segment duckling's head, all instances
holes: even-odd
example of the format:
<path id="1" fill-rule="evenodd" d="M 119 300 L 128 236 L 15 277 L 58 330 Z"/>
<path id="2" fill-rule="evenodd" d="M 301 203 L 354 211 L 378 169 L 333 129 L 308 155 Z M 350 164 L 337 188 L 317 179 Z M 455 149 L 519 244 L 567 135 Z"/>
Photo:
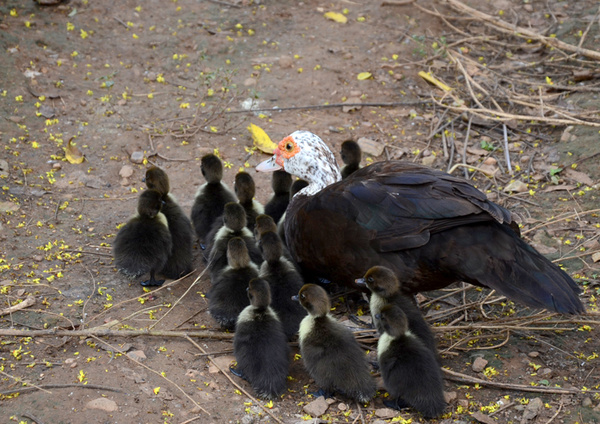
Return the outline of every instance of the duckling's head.
<path id="1" fill-rule="evenodd" d="M 146 184 L 149 189 L 153 189 L 157 191 L 164 197 L 169 193 L 170 189 L 170 185 L 168 176 L 166 172 L 160 168 L 155 166 L 153 166 L 146 171 L 144 180 Z"/>
<path id="2" fill-rule="evenodd" d="M 355 282 L 360 286 L 366 285 L 372 293 L 374 293 L 384 298 L 388 298 L 394 295 L 401 288 L 397 277 L 391 269 L 383 266 L 374 266 L 367 271 L 363 278 L 356 279 Z"/>
<path id="3" fill-rule="evenodd" d="M 228 265 L 235 269 L 241 268 L 249 266 L 251 260 L 248 251 L 247 247 L 243 239 L 239 237 L 232 237 L 228 242 L 227 249 L 227 253 Z"/>
<path id="4" fill-rule="evenodd" d="M 300 303 L 307 311 L 312 316 L 325 316 L 330 310 L 331 304 L 327 292 L 320 286 L 313 284 L 305 284 L 300 290 L 297 299 Z"/>
<path id="5" fill-rule="evenodd" d="M 306 180 L 300 179 L 296 179 L 292 184 L 291 188 L 290 189 L 290 199 L 297 193 L 304 188 L 308 186 L 308 182 Z"/>
<path id="6" fill-rule="evenodd" d="M 273 192 L 278 195 L 285 194 L 289 193 L 292 182 L 292 176 L 284 170 L 278 170 L 274 172 L 273 171 L 271 183 Z"/>
<path id="7" fill-rule="evenodd" d="M 233 231 L 240 231 L 247 225 L 247 221 L 246 212 L 240 204 L 236 202 L 229 202 L 224 207 L 223 222 L 226 227 Z"/>
<path id="8" fill-rule="evenodd" d="M 223 166 L 221 161 L 216 155 L 212 154 L 207 154 L 201 158 L 201 171 L 205 179 L 209 183 L 216 183 L 220 182 L 223 176 Z"/>
<path id="9" fill-rule="evenodd" d="M 283 248 L 281 240 L 277 233 L 272 231 L 264 232 L 259 241 L 259 246 L 262 252 L 263 258 L 267 263 L 271 263 L 276 262 L 280 259 L 283 252 Z"/>
<path id="10" fill-rule="evenodd" d="M 143 217 L 152 218 L 156 217 L 161 210 L 163 203 L 162 197 L 160 193 L 155 190 L 149 189 L 143 191 L 140 195 L 138 199 L 138 203 L 137 210 L 139 215 Z"/>
<path id="11" fill-rule="evenodd" d="M 383 307 L 379 313 L 375 315 L 375 319 L 379 321 L 381 325 L 379 327 L 381 328 L 392 337 L 398 337 L 404 334 L 408 331 L 408 321 L 405 313 L 398 305 L 392 304 L 388 304 Z"/>
<path id="12" fill-rule="evenodd" d="M 343 162 L 347 165 L 354 164 L 359 164 L 361 160 L 362 152 L 360 147 L 356 141 L 352 140 L 347 140 L 342 143 L 341 148 L 340 154 Z"/>
<path id="13" fill-rule="evenodd" d="M 275 222 L 271 216 L 265 214 L 261 214 L 256 217 L 256 221 L 254 230 L 256 239 L 260 240 L 263 234 L 270 231 L 277 232 L 277 226 Z"/>
<path id="14" fill-rule="evenodd" d="M 259 278 L 255 278 L 249 281 L 249 285 L 247 290 L 250 303 L 253 306 L 260 309 L 265 309 L 270 305 L 271 301 L 271 296 L 270 289 L 269 285 L 266 280 Z"/>
<path id="15" fill-rule="evenodd" d="M 235 193 L 238 198 L 239 202 L 243 204 L 246 203 L 251 202 L 255 195 L 256 188 L 255 183 L 252 177 L 249 173 L 243 172 L 238 172 L 235 177 L 234 187 Z"/>

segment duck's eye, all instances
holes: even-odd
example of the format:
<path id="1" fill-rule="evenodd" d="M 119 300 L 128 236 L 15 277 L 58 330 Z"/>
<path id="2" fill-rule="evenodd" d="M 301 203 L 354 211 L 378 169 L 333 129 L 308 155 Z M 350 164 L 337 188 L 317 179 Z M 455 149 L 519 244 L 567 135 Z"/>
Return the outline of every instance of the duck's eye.
<path id="1" fill-rule="evenodd" d="M 294 148 L 293 143 L 289 142 L 287 144 L 286 142 L 285 149 L 286 151 L 291 152 L 293 149 Z"/>

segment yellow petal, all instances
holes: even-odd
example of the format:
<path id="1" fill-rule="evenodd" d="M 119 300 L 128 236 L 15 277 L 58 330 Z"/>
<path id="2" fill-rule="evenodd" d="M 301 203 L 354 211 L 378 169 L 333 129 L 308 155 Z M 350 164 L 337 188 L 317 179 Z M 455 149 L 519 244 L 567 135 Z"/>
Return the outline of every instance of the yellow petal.
<path id="1" fill-rule="evenodd" d="M 434 77 L 429 73 L 423 72 L 425 71 L 421 71 L 417 74 L 424 79 L 430 83 L 447 92 L 451 91 L 450 87 Z"/>
<path id="2" fill-rule="evenodd" d="M 335 12 L 328 12 L 324 14 L 324 18 L 340 23 L 346 23 L 347 21 L 347 17 L 342 14 Z"/>
<path id="3" fill-rule="evenodd" d="M 369 72 L 362 72 L 358 74 L 357 79 L 360 80 L 364 80 L 368 79 L 372 77 L 372 74 Z"/>
<path id="4" fill-rule="evenodd" d="M 264 130 L 260 127 L 253 124 L 250 124 L 247 128 L 252 136 L 254 144 L 258 149 L 265 153 L 269 154 L 273 154 L 273 151 L 278 147 L 270 138 Z"/>
<path id="5" fill-rule="evenodd" d="M 160 387 L 155 387 L 153 390 L 154 394 L 156 394 L 156 396 L 159 392 L 160 391 Z"/>
<path id="6" fill-rule="evenodd" d="M 79 164 L 83 162 L 85 158 L 81 151 L 77 148 L 73 142 L 73 137 L 68 142 L 68 144 L 65 148 L 65 155 L 68 161 L 73 164 Z"/>

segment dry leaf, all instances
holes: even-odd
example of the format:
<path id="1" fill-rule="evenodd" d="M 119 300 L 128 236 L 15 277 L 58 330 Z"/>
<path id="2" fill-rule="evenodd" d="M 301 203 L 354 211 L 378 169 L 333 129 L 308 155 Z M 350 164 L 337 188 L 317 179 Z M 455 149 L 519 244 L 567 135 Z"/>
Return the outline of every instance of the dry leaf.
<path id="1" fill-rule="evenodd" d="M 345 24 L 347 21 L 347 19 L 343 14 L 335 12 L 328 12 L 324 14 L 325 18 L 336 22 Z"/>
<path id="2" fill-rule="evenodd" d="M 83 162 L 85 158 L 81 151 L 77 148 L 73 142 L 73 136 L 68 142 L 67 147 L 65 147 L 65 155 L 68 161 L 72 164 L 79 164 Z"/>
<path id="3" fill-rule="evenodd" d="M 593 186 L 594 184 L 593 180 L 586 174 L 582 172 L 567 168 L 566 170 L 565 168 L 565 173 L 566 177 L 575 181 L 589 186 Z"/>
<path id="4" fill-rule="evenodd" d="M 273 154 L 273 151 L 278 147 L 270 138 L 263 129 L 258 126 L 251 123 L 247 128 L 251 135 L 255 146 L 260 150 L 265 153 L 269 154 Z"/>
<path id="5" fill-rule="evenodd" d="M 369 72 L 362 72 L 358 74 L 357 79 L 360 80 L 364 80 L 368 79 L 372 77 L 372 74 Z"/>
<path id="6" fill-rule="evenodd" d="M 600 260 L 600 252 L 594 252 L 596 253 L 592 254 L 592 260 L 595 262 L 599 262 Z"/>
<path id="7" fill-rule="evenodd" d="M 508 192 L 524 192 L 528 191 L 527 183 L 526 185 L 523 181 L 516 180 L 505 187 L 503 191 Z"/>

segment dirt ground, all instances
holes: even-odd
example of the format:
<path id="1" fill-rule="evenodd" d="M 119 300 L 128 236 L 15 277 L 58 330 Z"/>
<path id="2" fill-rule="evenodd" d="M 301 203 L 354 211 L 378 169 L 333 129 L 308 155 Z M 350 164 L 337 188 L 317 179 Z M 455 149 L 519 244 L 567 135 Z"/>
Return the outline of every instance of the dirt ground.
<path id="1" fill-rule="evenodd" d="M 0 423 L 175 423 L 426 422 L 415 411 L 394 412 L 383 408 L 384 389 L 367 405 L 358 406 L 339 396 L 323 411 L 315 412 L 309 392 L 316 389 L 296 356 L 291 367 L 287 394 L 273 403 L 251 399 L 251 386 L 226 372 L 232 358 L 231 334 L 222 332 L 207 312 L 208 278 L 204 276 L 200 249 L 194 245 L 195 272 L 146 296 L 140 285 L 119 274 L 112 264 L 111 246 L 118 228 L 134 213 L 145 170 L 152 163 L 167 170 L 174 194 L 187 212 L 202 181 L 199 158 L 216 150 L 226 165 L 224 180 L 231 186 L 236 172 L 252 168 L 268 156 L 255 149 L 247 127 L 252 122 L 277 140 L 300 128 L 320 135 L 337 154 L 345 139 L 368 139 L 362 165 L 389 158 L 420 162 L 467 177 L 494 200 L 521 216 L 523 237 L 560 265 L 581 285 L 588 316 L 568 317 L 522 307 L 485 290 L 467 289 L 421 294 L 422 309 L 435 328 L 445 369 L 448 408 L 438 423 L 600 423 L 599 318 L 599 168 L 597 60 L 581 49 L 594 51 L 599 41 L 597 2 L 590 0 L 469 0 L 468 5 L 497 19 L 582 49 L 544 46 L 539 39 L 513 36 L 448 3 L 423 0 L 405 6 L 381 1 L 170 0 L 72 1 L 44 7 L 31 0 L 2 0 L 0 12 L 0 311 L 24 302 L 35 302 L 26 308 L 0 316 Z M 258 201 L 266 202 L 270 195 L 270 175 L 255 174 Z M 335 294 L 336 315 L 342 320 L 357 309 Z M 70 139 L 86 160 L 74 164 L 65 157 Z M 452 87 L 450 94 L 417 74 L 429 70 L 437 82 Z M 376 348 L 372 332 L 358 337 L 367 350 Z M 497 99 L 497 112 L 485 114 L 459 108 L 493 108 Z M 337 12 L 346 24 L 325 17 L 326 12 Z M 76 151 L 68 151 L 73 163 L 80 157 Z"/>

